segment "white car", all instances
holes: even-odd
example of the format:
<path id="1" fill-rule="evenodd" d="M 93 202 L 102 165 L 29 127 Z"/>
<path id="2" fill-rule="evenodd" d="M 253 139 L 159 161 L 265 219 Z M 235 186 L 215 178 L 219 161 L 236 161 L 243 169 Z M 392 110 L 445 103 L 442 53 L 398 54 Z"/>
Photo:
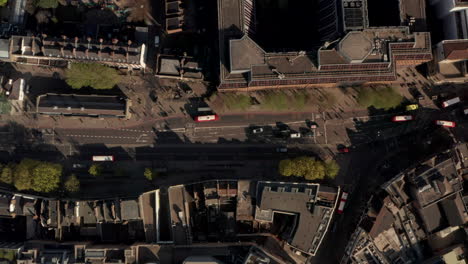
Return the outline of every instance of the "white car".
<path id="1" fill-rule="evenodd" d="M 253 134 L 258 134 L 263 132 L 264 131 L 263 128 L 256 128 L 252 130 Z"/>
<path id="2" fill-rule="evenodd" d="M 291 133 L 290 136 L 290 138 L 301 138 L 301 134 L 299 133 Z"/>

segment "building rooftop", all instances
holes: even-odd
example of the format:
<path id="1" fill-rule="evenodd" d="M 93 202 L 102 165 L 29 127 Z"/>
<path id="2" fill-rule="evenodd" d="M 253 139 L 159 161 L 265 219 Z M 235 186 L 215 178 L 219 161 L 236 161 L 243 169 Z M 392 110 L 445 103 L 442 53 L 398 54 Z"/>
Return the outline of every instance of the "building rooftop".
<path id="1" fill-rule="evenodd" d="M 369 233 L 369 235 L 373 238 L 377 237 L 379 234 L 386 230 L 387 230 L 392 227 L 394 220 L 393 214 L 385 207 L 386 206 L 382 207 Z"/>
<path id="2" fill-rule="evenodd" d="M 90 95 L 59 94 L 46 94 L 38 97 L 37 102 L 37 112 L 42 114 L 75 115 L 106 116 L 125 117 L 127 113 L 127 101 L 123 98 L 116 96 Z"/>
<path id="3" fill-rule="evenodd" d="M 240 73 L 250 71 L 251 67 L 255 65 L 263 65 L 265 62 L 265 51 L 246 35 L 240 39 L 230 39 L 230 69 L 231 73 Z"/>
<path id="4" fill-rule="evenodd" d="M 255 217 L 256 221 L 273 222 L 275 213 L 291 215 L 295 216 L 297 225 L 291 228 L 288 243 L 292 246 L 304 252 L 311 254 L 315 254 L 328 227 L 335 204 L 336 200 L 321 204 L 318 198 L 319 184 L 302 184 L 288 183 L 266 182 L 258 182 L 257 187 L 257 205 Z"/>
<path id="5" fill-rule="evenodd" d="M 468 40 L 443 40 L 442 43 L 443 59 L 452 60 L 468 60 Z"/>
<path id="6" fill-rule="evenodd" d="M 140 219 L 140 212 L 139 205 L 137 200 L 122 200 L 120 201 L 121 219 L 124 220 L 135 220 Z"/>
<path id="7" fill-rule="evenodd" d="M 340 41 L 339 45 L 339 49 L 340 53 L 352 63 L 359 63 L 363 61 L 369 55 L 373 48 L 373 44 L 370 39 L 368 39 L 366 35 L 362 32 L 357 31 L 355 32 L 350 32 Z"/>

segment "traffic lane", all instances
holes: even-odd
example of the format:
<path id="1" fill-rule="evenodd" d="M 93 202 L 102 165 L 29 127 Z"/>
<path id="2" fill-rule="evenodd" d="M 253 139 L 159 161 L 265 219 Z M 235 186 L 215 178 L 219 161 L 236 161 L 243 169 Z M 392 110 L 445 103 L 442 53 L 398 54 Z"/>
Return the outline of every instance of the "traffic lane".
<path id="1" fill-rule="evenodd" d="M 349 174 L 352 181 L 353 182 L 346 186 L 344 190 L 350 193 L 343 215 L 335 214 L 331 230 L 328 232 L 318 253 L 315 257 L 310 258 L 308 263 L 329 263 L 331 257 L 335 263 L 339 263 L 339 261 L 343 255 L 349 236 L 354 230 L 361 214 L 363 210 L 363 206 L 372 192 L 372 182 L 375 177 L 376 170 L 381 162 L 386 160 L 385 149 L 381 148 L 372 148 L 374 155 L 362 155 L 362 153 L 371 153 L 371 147 L 364 146 L 353 153 L 350 153 L 351 159 L 350 163 L 353 167 Z M 348 188 L 354 186 L 354 191 Z M 335 227 L 333 231 L 333 226 Z"/>

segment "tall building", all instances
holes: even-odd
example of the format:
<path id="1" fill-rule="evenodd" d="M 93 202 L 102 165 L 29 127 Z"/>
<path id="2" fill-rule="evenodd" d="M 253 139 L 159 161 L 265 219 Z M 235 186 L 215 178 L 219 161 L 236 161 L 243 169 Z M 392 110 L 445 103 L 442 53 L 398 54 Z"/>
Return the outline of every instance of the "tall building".
<path id="1" fill-rule="evenodd" d="M 426 27 L 416 25 L 425 24 L 424 1 L 402 1 L 397 3 L 396 21 L 400 25 L 393 26 L 371 27 L 371 22 L 378 25 L 379 21 L 370 20 L 367 6 L 372 3 L 375 7 L 375 2 L 363 0 L 359 1 L 316 1 L 311 4 L 294 5 L 291 1 L 284 1 L 284 5 L 269 5 L 261 0 L 218 0 L 218 17 L 220 60 L 220 83 L 218 89 L 222 91 L 257 89 L 294 86 L 295 87 L 306 87 L 313 84 L 359 82 L 383 82 L 396 80 L 396 68 L 424 63 L 432 59 L 430 36 L 428 32 L 419 32 Z M 311 17 L 308 22 L 295 17 Z M 303 28 L 307 28 L 308 34 L 304 34 Z M 253 18 L 257 23 L 251 23 Z"/>

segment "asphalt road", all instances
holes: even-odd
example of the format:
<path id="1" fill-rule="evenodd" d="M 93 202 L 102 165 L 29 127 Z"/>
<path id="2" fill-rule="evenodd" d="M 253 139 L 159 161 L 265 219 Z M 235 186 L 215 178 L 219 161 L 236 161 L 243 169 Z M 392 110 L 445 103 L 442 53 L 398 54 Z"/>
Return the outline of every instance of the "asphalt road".
<path id="1" fill-rule="evenodd" d="M 43 138 L 47 143 L 55 145 L 68 145 L 98 144 L 132 146 L 145 146 L 157 144 L 204 143 L 218 143 L 241 142 L 280 144 L 306 144 L 310 143 L 336 145 L 364 144 L 375 139 L 377 134 L 381 134 L 396 135 L 403 134 L 413 129 L 417 129 L 431 121 L 437 111 L 433 109 L 420 109 L 411 114 L 416 115 L 416 121 L 398 124 L 390 121 L 393 114 L 374 115 L 369 117 L 367 111 L 344 113 L 277 113 L 235 114 L 222 116 L 219 121 L 202 123 L 196 123 L 188 118 L 170 118 L 159 121 L 143 124 L 135 127 L 116 129 L 88 129 L 84 128 L 70 129 L 55 128 L 55 132 L 43 133 Z M 316 123 L 318 127 L 310 137 L 295 139 L 274 136 L 279 124 L 288 126 L 291 132 L 304 132 L 309 131 L 306 121 Z M 252 128 L 262 127 L 264 132 L 257 134 L 252 133 Z"/>

